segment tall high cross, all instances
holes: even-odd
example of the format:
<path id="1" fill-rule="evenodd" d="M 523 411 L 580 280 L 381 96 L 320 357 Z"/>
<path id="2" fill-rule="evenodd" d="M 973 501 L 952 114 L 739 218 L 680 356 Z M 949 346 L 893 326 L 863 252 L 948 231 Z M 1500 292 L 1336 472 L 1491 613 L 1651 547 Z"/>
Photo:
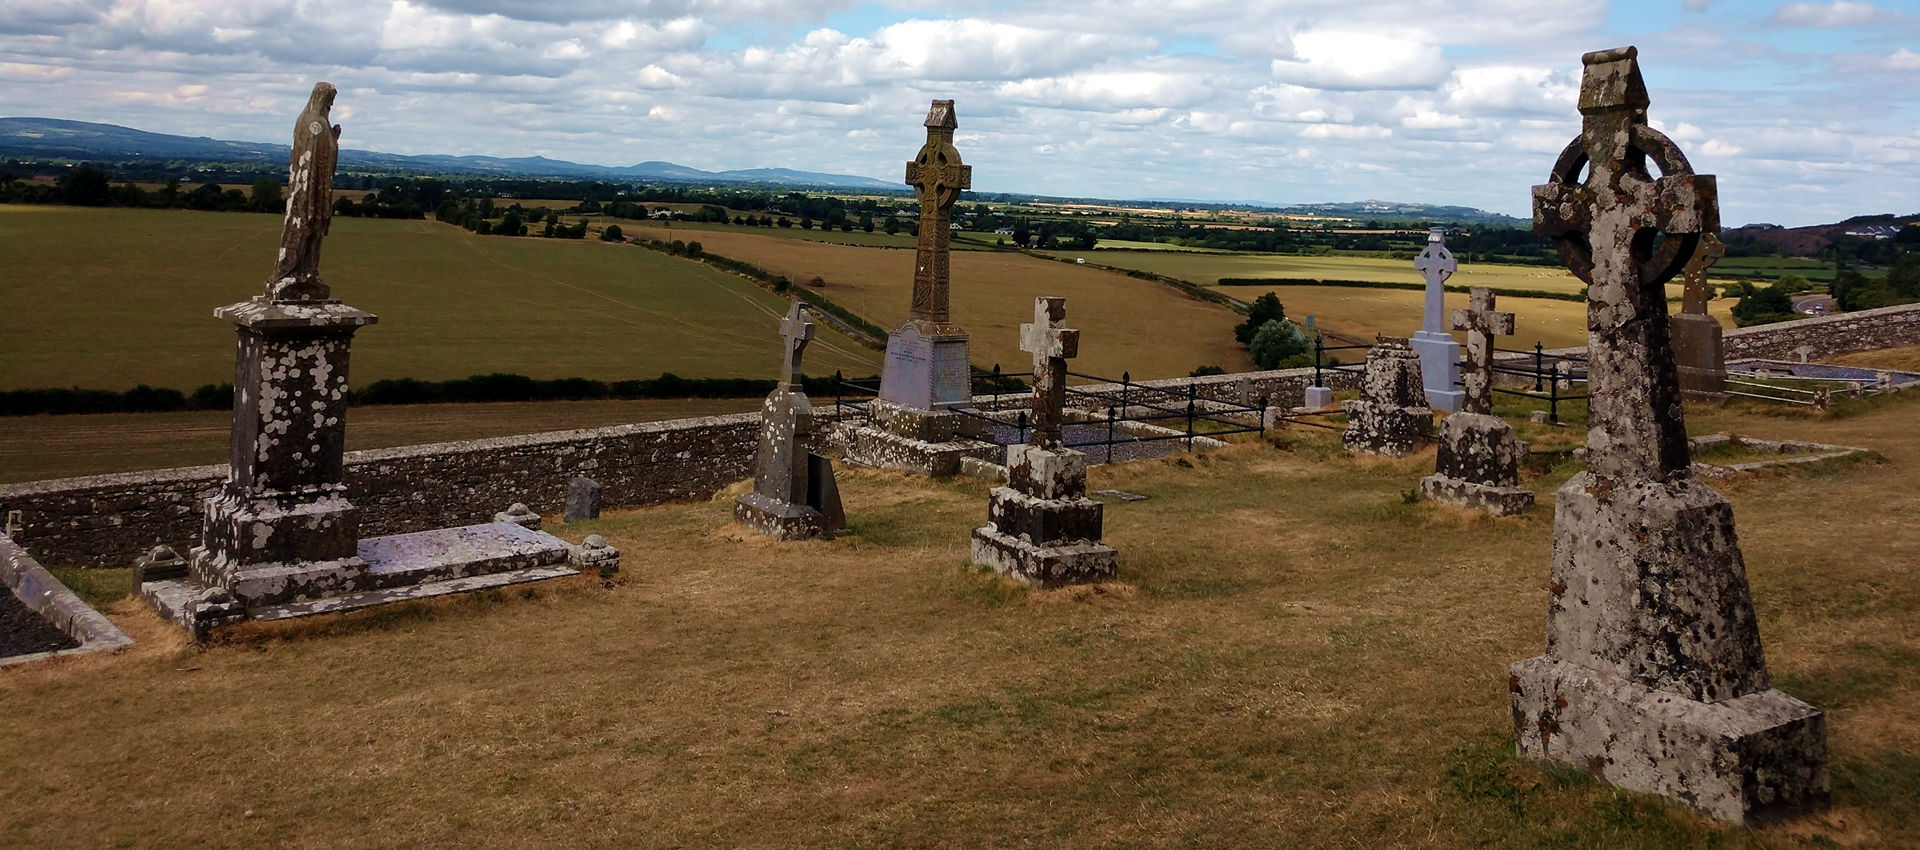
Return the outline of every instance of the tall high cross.
<path id="1" fill-rule="evenodd" d="M 957 123 L 953 100 L 934 100 L 925 122 L 927 139 L 916 158 L 906 165 L 905 183 L 914 187 L 920 203 L 920 215 L 911 311 L 911 319 L 939 323 L 949 321 L 949 257 L 951 209 L 962 191 L 970 187 L 971 167 L 964 165 L 952 142 Z"/>
<path id="2" fill-rule="evenodd" d="M 1492 410 L 1491 387 L 1495 335 L 1513 335 L 1515 326 L 1515 315 L 1510 312 L 1495 312 L 1495 295 L 1489 287 L 1474 287 L 1471 291 L 1469 308 L 1451 310 L 1451 329 L 1468 331 L 1467 345 L 1469 368 L 1462 378 L 1465 395 L 1464 411 L 1479 414 L 1490 414 Z"/>
<path id="3" fill-rule="evenodd" d="M 1447 329 L 1442 326 L 1444 315 L 1444 284 L 1458 268 L 1458 262 L 1444 244 L 1443 229 L 1435 228 L 1430 230 L 1427 247 L 1417 256 L 1414 264 L 1417 271 L 1421 272 L 1426 283 L 1423 323 L 1423 330 L 1444 334 Z"/>
<path id="4" fill-rule="evenodd" d="M 1692 314 L 1707 314 L 1710 297 L 1707 279 L 1707 271 L 1726 255 L 1726 248 L 1715 232 L 1709 232 L 1701 235 L 1700 246 L 1684 269 L 1684 287 L 1682 312 Z"/>
<path id="5" fill-rule="evenodd" d="M 1696 254 L 1702 233 L 1718 229 L 1717 187 L 1713 176 L 1694 174 L 1684 154 L 1667 137 L 1647 125 L 1648 96 L 1632 46 L 1587 54 L 1579 103 L 1583 132 L 1558 157 L 1547 184 L 1534 186 L 1534 233 L 1553 238 L 1564 263 L 1589 286 L 1590 473 L 1603 480 L 1669 480 L 1686 476 L 1690 461 L 1675 364 L 1670 352 L 1670 330 L 1664 285 Z M 1649 161 L 1661 170 L 1657 179 L 1648 172 Z"/>
<path id="6" fill-rule="evenodd" d="M 1065 394 L 1066 360 L 1076 357 L 1080 330 L 1064 327 L 1065 301 L 1064 297 L 1036 297 L 1034 308 L 1034 322 L 1021 324 L 1021 349 L 1034 355 L 1034 394 L 1032 415 L 1033 433 L 1028 443 L 1045 448 L 1058 448 L 1061 444 L 1061 429 Z"/>
<path id="7" fill-rule="evenodd" d="M 815 334 L 815 325 L 808 317 L 806 308 L 797 300 L 792 303 L 788 315 L 782 320 L 780 328 L 785 344 L 783 371 L 784 389 L 791 392 L 804 392 L 802 358 L 804 349 Z"/>

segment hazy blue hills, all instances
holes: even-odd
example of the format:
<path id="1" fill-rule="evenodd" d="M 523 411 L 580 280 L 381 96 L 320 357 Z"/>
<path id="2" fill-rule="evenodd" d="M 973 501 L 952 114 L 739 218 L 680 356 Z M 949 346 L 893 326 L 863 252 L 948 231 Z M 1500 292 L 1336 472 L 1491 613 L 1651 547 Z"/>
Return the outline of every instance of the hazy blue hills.
<path id="1" fill-rule="evenodd" d="M 341 166 L 378 170 L 465 174 L 481 176 L 695 182 L 719 182 L 893 190 L 905 188 L 895 183 L 859 176 L 821 173 L 781 168 L 764 168 L 711 172 L 667 162 L 650 161 L 628 166 L 601 166 L 540 157 L 505 158 L 484 156 L 402 155 L 355 149 L 341 149 Z M 290 155 L 290 145 L 159 134 L 115 125 L 46 118 L 0 117 L 0 157 L 59 158 L 82 160 L 123 160 L 134 159 L 232 163 L 285 163 Z"/>

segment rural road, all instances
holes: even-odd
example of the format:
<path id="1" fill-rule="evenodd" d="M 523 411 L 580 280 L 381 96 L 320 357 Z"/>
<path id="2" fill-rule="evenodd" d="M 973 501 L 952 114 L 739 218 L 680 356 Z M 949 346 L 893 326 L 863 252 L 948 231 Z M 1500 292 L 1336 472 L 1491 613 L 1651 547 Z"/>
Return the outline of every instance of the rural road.
<path id="1" fill-rule="evenodd" d="M 1832 297 L 1822 294 L 1794 296 L 1791 301 L 1794 312 L 1801 314 L 1830 314 L 1836 311 L 1837 304 Z"/>

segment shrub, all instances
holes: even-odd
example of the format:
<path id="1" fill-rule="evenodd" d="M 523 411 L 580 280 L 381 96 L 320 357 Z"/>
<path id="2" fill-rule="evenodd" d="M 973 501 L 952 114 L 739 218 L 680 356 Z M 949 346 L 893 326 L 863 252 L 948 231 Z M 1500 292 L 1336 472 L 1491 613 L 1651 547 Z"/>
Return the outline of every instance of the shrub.
<path id="1" fill-rule="evenodd" d="M 1269 370 L 1279 368 L 1282 361 L 1305 353 L 1309 349 L 1306 340 L 1297 327 L 1285 319 L 1272 319 L 1261 325 L 1249 344 L 1249 350 L 1257 366 L 1262 369 Z M 1305 365 L 1312 365 L 1310 357 Z"/>

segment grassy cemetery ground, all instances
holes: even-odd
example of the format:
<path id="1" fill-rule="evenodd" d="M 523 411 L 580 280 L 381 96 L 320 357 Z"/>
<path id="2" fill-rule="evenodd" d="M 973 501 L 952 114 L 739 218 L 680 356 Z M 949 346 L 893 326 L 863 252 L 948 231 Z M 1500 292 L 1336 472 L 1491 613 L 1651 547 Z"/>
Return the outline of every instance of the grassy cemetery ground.
<path id="1" fill-rule="evenodd" d="M 1083 330 L 1075 371 L 1116 377 L 1129 370 L 1136 379 L 1183 376 L 1200 365 L 1217 365 L 1231 371 L 1253 368 L 1244 349 L 1233 340 L 1232 328 L 1242 318 L 1221 305 L 1199 300 L 1157 282 L 1025 256 L 1015 252 L 955 251 L 952 256 L 952 315 L 971 335 L 972 362 L 985 368 L 997 362 L 1009 371 L 1029 371 L 1032 358 L 1018 349 L 1018 325 L 1031 321 L 1034 296 L 1066 296 L 1073 326 Z M 911 240 L 903 240 L 898 250 L 842 245 L 765 235 L 743 227 L 698 234 L 705 251 L 748 262 L 800 284 L 820 276 L 828 285 L 818 293 L 888 329 L 905 320 L 909 308 L 915 254 Z M 628 229 L 629 235 L 666 240 L 690 238 L 678 223 L 671 228 L 643 226 Z"/>
<path id="2" fill-rule="evenodd" d="M 221 463 L 227 460 L 231 412 L 225 410 L 0 418 L 0 483 Z M 760 398 L 730 399 L 668 399 L 557 401 L 530 403 L 379 405 L 352 408 L 346 446 L 352 450 L 493 437 L 759 410 Z"/>
<path id="3" fill-rule="evenodd" d="M 1402 498 L 1433 465 L 1432 449 L 1401 461 L 1352 458 L 1331 433 L 1298 429 L 1210 454 L 1094 469 L 1089 485 L 1151 496 L 1107 506 L 1107 539 L 1123 553 L 1121 584 L 1036 593 L 966 566 L 968 533 L 985 516 L 986 484 L 849 471 L 840 478 L 853 529 L 838 540 L 775 545 L 729 524 L 731 495 L 556 527 L 569 540 L 600 532 L 625 552 L 623 577 L 609 587 L 589 578 L 242 632 L 200 649 L 127 600 L 109 610 L 141 643 L 119 652 L 0 671 L 0 833 L 23 846 L 1115 847 L 1888 848 L 1920 846 L 1920 587 L 1916 587 L 1920 396 L 1908 393 L 1819 414 L 1735 406 L 1691 413 L 1693 430 L 1869 446 L 1876 458 L 1715 482 L 1733 503 L 1775 684 L 1827 710 L 1836 804 L 1830 812 L 1755 831 L 1720 828 L 1682 809 L 1512 758 L 1505 664 L 1542 651 L 1553 489 L 1575 470 L 1568 461 L 1528 482 L 1545 503 L 1535 515 L 1501 521 Z M 87 592 L 111 596 L 107 575 Z"/>
<path id="4" fill-rule="evenodd" d="M 593 241 L 481 237 L 438 222 L 341 218 L 334 221 L 321 268 L 339 297 L 382 318 L 355 338 L 351 376 L 357 385 L 388 377 L 444 379 L 513 371 L 539 378 L 584 377 L 606 380 L 651 378 L 668 371 L 687 377 L 773 377 L 779 362 L 778 322 L 785 300 L 741 278 L 664 254 Z M 0 388 L 78 387 L 123 390 L 140 383 L 183 390 L 233 379 L 233 329 L 210 315 L 213 309 L 260 292 L 282 222 L 273 215 L 0 205 L 0 253 L 8 263 L 0 293 Z M 882 355 L 824 327 L 808 352 L 809 367 L 875 374 Z"/>

